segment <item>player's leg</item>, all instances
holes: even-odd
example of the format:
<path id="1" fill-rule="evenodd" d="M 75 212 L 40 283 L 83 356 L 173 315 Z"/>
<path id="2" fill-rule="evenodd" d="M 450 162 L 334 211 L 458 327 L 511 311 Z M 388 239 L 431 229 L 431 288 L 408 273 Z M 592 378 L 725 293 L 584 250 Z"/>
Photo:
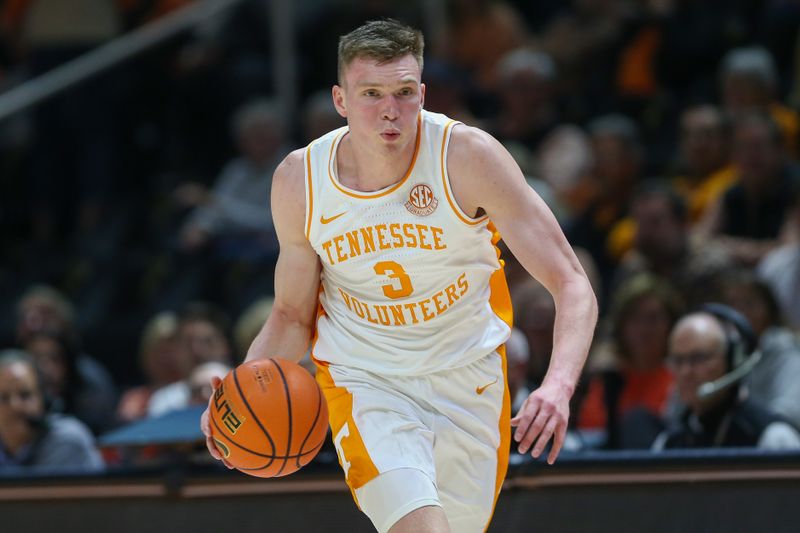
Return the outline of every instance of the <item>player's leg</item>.
<path id="1" fill-rule="evenodd" d="M 439 496 L 452 530 L 461 533 L 479 533 L 485 531 L 491 518 L 499 491 L 506 474 L 510 444 L 510 414 L 509 395 L 506 383 L 504 354 L 493 354 L 470 365 L 433 377 L 432 389 L 436 392 L 436 408 L 440 413 L 434 425 L 436 440 L 434 451 Z"/>
<path id="2" fill-rule="evenodd" d="M 382 533 L 388 532 L 393 533 L 407 532 L 420 533 L 446 533 L 450 531 L 445 514 L 441 506 L 435 484 L 428 474 L 415 468 L 400 468 L 383 473 L 362 487 L 355 490 L 357 501 L 362 510 L 369 516 L 377 530 Z"/>
<path id="3" fill-rule="evenodd" d="M 444 511 L 440 506 L 425 506 L 417 509 L 407 514 L 390 528 L 389 533 L 448 533 L 451 531 Z"/>
<path id="4" fill-rule="evenodd" d="M 362 371 L 336 366 L 320 366 L 316 377 L 327 399 L 333 438 L 346 479 L 358 506 L 370 519 L 379 532 L 398 531 L 411 531 L 437 533 L 450 531 L 437 526 L 444 518 L 436 487 L 433 454 L 433 434 L 427 422 L 432 417 L 409 399 L 416 393 L 406 389 L 413 386 L 414 379 L 393 378 L 389 380 Z M 430 522 L 432 529 L 425 529 L 425 522 Z M 415 529 L 390 529 L 396 526 Z"/>

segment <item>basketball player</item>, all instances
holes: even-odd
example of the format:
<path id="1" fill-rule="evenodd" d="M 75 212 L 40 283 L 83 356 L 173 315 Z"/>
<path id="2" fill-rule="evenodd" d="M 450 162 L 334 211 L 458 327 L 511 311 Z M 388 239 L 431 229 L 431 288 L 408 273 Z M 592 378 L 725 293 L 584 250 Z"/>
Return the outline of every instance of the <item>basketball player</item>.
<path id="1" fill-rule="evenodd" d="M 596 302 L 586 276 L 549 210 L 530 188 L 511 156 L 488 134 L 423 109 L 425 86 L 421 81 L 423 42 L 422 33 L 392 21 L 370 22 L 339 39 L 339 84 L 332 88 L 334 106 L 349 123 L 289 155 L 274 173 L 272 209 L 281 249 L 276 269 L 276 290 L 274 310 L 248 352 L 248 360 L 270 357 L 302 358 L 313 335 L 312 354 L 318 366 L 317 379 L 328 401 L 332 434 L 342 468 L 358 505 L 380 532 L 477 532 L 486 530 L 506 471 L 512 424 L 521 452 L 539 456 L 551 439 L 550 464 L 555 460 L 564 441 L 570 398 L 587 353 L 596 320 Z M 552 292 L 558 311 L 551 365 L 544 383 L 511 420 L 503 345 L 511 328 L 510 301 L 496 245 L 499 231 L 523 266 Z M 209 440 L 209 452 L 219 460 L 220 454 Z M 209 436 L 206 414 L 202 429 Z"/>

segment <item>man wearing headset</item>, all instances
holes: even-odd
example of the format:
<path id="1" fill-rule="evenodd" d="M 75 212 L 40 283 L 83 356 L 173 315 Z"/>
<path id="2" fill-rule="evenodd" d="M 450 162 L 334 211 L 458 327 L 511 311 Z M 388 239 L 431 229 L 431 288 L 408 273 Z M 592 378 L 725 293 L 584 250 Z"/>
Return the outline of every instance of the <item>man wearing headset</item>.
<path id="1" fill-rule="evenodd" d="M 104 468 L 103 460 L 95 445 L 93 436 L 85 425 L 73 417 L 47 413 L 44 393 L 39 376 L 32 358 L 26 353 L 16 350 L 1 350 L 0 355 L 0 471 L 16 468 L 50 470 L 99 471 Z"/>
<path id="2" fill-rule="evenodd" d="M 789 423 L 747 398 L 747 391 L 739 382 L 758 361 L 759 353 L 754 351 L 755 338 L 745 318 L 733 309 L 719 304 L 709 304 L 700 311 L 686 315 L 676 323 L 670 335 L 668 362 L 674 374 L 678 396 L 686 408 L 674 424 L 659 435 L 653 445 L 653 449 L 701 447 L 756 447 L 766 449 L 800 449 L 800 433 Z"/>

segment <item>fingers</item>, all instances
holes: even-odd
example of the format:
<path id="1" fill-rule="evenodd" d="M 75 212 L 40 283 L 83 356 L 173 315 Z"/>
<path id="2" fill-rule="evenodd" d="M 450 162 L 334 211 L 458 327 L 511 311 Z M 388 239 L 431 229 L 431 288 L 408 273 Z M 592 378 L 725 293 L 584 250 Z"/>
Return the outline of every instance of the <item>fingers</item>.
<path id="1" fill-rule="evenodd" d="M 539 408 L 539 400 L 530 396 L 525 401 L 523 405 L 520 409 L 516 417 L 511 420 L 511 425 L 517 428 L 514 434 L 514 440 L 518 442 L 522 440 L 530 425 L 538 414 Z"/>
<path id="2" fill-rule="evenodd" d="M 510 420 L 511 427 L 515 427 L 519 426 L 522 419 L 530 398 L 526 398 L 519 410 L 516 416 Z M 519 441 L 515 432 L 515 440 Z"/>
<path id="3" fill-rule="evenodd" d="M 534 458 L 538 458 L 544 450 L 554 433 L 558 424 L 558 419 L 555 417 L 550 417 L 547 421 L 542 431 L 539 435 L 533 448 L 531 454 Z"/>
<path id="4" fill-rule="evenodd" d="M 554 441 L 550 452 L 547 459 L 548 464 L 553 464 L 558 456 L 563 445 L 565 440 L 566 432 L 566 425 L 560 424 L 556 430 Z"/>
<path id="5" fill-rule="evenodd" d="M 209 437 L 206 437 L 206 445 L 208 449 L 211 456 L 215 459 L 220 461 L 224 460 L 221 454 L 214 443 L 213 438 Z"/>
<path id="6" fill-rule="evenodd" d="M 235 468 L 231 464 L 226 461 L 215 444 L 212 436 L 209 418 L 209 413 L 207 408 L 201 416 L 201 421 L 200 423 L 201 429 L 206 438 L 206 445 L 210 455 L 215 459 L 223 462 L 227 468 L 231 469 Z M 212 384 L 216 389 L 220 381 L 217 377 L 218 383 L 215 384 L 212 378 Z"/>
<path id="7" fill-rule="evenodd" d="M 215 459 L 220 461 L 229 469 L 234 469 L 235 467 L 228 462 L 221 454 L 214 442 L 213 438 L 207 436 L 206 441 L 206 445 L 208 449 L 211 456 Z"/>
<path id="8" fill-rule="evenodd" d="M 520 454 L 525 454 L 531 447 L 534 441 L 542 431 L 550 416 L 545 412 L 540 409 L 532 423 L 529 425 L 521 440 L 519 440 L 520 444 L 518 449 Z M 517 428 L 518 433 L 523 429 L 522 425 Z"/>
<path id="9" fill-rule="evenodd" d="M 222 380 L 220 377 L 216 376 L 212 376 L 211 379 L 211 384 L 214 390 L 218 389 L 221 384 L 222 384 Z"/>
<path id="10" fill-rule="evenodd" d="M 518 449 L 519 453 L 524 454 L 530 450 L 532 457 L 537 458 L 543 453 L 548 444 L 552 439 L 553 443 L 547 460 L 550 465 L 555 461 L 564 443 L 566 431 L 566 417 L 552 402 L 538 398 L 534 393 L 526 401 L 518 413 L 511 421 L 511 425 L 516 428 L 514 434 L 515 441 L 519 443 Z"/>

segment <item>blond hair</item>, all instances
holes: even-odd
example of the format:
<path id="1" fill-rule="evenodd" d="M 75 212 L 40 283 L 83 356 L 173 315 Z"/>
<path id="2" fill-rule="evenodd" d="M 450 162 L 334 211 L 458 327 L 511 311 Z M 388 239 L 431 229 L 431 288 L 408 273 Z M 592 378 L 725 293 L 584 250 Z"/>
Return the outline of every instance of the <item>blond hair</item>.
<path id="1" fill-rule="evenodd" d="M 344 70 L 355 58 L 366 58 L 374 60 L 381 64 L 386 63 L 404 56 L 410 54 L 415 58 L 422 70 L 423 65 L 424 37 L 420 31 L 392 19 L 386 19 L 368 22 L 347 34 L 340 37 L 338 47 L 338 73 L 340 85 L 342 83 Z"/>

